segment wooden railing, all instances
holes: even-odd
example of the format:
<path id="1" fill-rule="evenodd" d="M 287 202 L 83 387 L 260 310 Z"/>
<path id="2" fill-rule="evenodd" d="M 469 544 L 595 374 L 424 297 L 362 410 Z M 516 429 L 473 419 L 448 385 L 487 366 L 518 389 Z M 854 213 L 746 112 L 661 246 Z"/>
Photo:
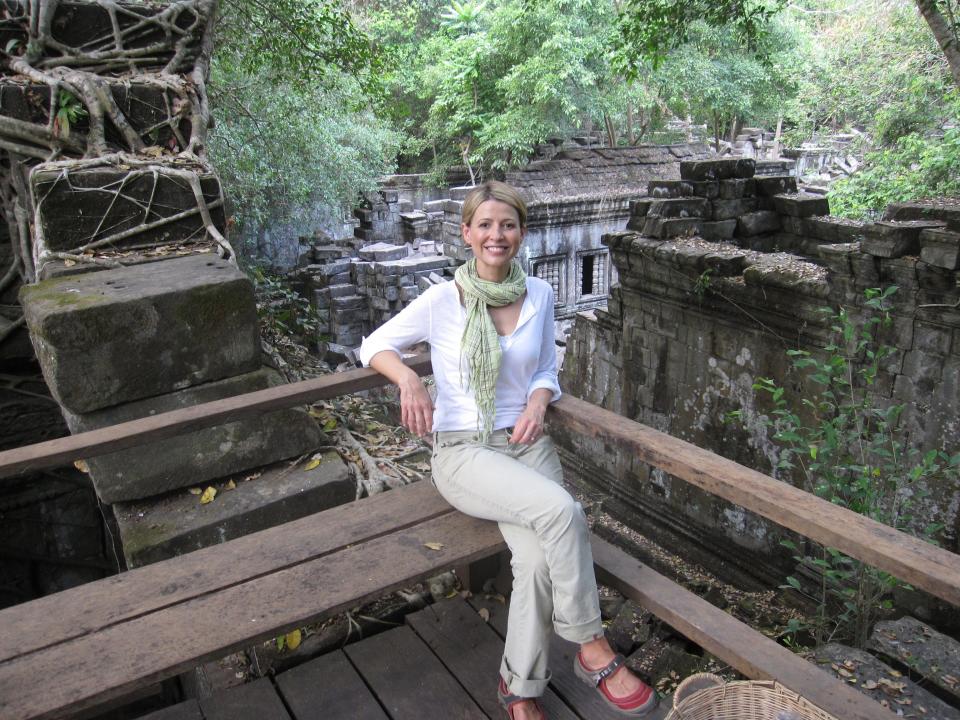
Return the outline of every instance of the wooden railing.
<path id="1" fill-rule="evenodd" d="M 568 395 L 551 405 L 548 419 L 584 436 L 601 438 L 637 455 L 642 461 L 822 544 L 845 552 L 956 606 L 960 606 L 960 556 L 831 503 L 713 453 Z M 386 380 L 373 370 L 358 369 L 254 392 L 7 451 L 0 452 L 0 479 L 85 458 L 120 450 L 250 416 L 382 386 Z M 406 361 L 421 377 L 431 373 L 430 356 L 422 355 Z"/>
<path id="2" fill-rule="evenodd" d="M 53 718 L 91 706 L 231 651 L 317 619 L 438 571 L 499 552 L 505 546 L 495 525 L 456 513 L 424 482 L 274 528 L 0 611 L 0 627 L 17 629 L 0 637 L 0 717 Z M 575 432 L 602 439 L 677 477 L 805 535 L 883 569 L 954 604 L 960 604 L 960 558 L 718 456 L 567 395 L 550 407 L 549 420 Z M 592 540 L 598 578 L 636 600 L 692 640 L 751 679 L 776 679 L 842 720 L 885 720 L 890 711 L 595 536 Z M 386 379 L 371 370 L 355 370 L 217 401 L 0 453 L 0 478 L 123 449 L 257 414 L 384 385 Z M 431 373 L 429 357 L 420 356 L 407 362 L 420 376 Z M 425 542 L 441 539 L 441 551 L 424 551 Z M 198 635 L 194 623 L 220 629 Z M 268 589 L 288 588 L 279 596 Z"/>

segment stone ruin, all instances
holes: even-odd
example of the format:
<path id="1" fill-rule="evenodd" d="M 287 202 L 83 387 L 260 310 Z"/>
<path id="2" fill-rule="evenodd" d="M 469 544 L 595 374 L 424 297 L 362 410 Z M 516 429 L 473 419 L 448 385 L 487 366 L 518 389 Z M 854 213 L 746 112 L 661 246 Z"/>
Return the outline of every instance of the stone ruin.
<path id="1" fill-rule="evenodd" d="M 263 361 L 253 285 L 237 267 L 225 230 L 224 202 L 218 177 L 206 157 L 205 140 L 209 117 L 205 92 L 215 8 L 214 0 L 190 0 L 169 4 L 75 2 L 4 3 L 0 39 L 7 51 L 0 91 L 0 187 L 9 238 L 5 292 L 20 284 L 19 302 L 47 387 L 71 432 L 81 432 L 278 385 L 286 380 Z M 24 558 L 101 572 L 114 566 L 114 547 L 95 547 L 73 530 L 77 504 L 39 506 L 56 480 L 97 495 L 89 504 L 94 526 L 100 527 L 100 503 L 111 506 L 125 563 L 131 568 L 354 499 L 357 486 L 338 454 L 328 452 L 310 473 L 289 461 L 312 454 L 324 440 L 316 422 L 303 410 L 289 408 L 79 462 L 86 475 L 66 470 L 4 482 L 2 544 Z M 46 593 L 98 575 L 66 572 L 35 589 Z M 220 487 L 217 504 L 201 513 L 199 499 L 183 488 Z M 29 585 L 30 562 L 5 568 L 9 585 Z M 36 524 L 30 519 L 45 512 L 52 517 Z"/>
<path id="2" fill-rule="evenodd" d="M 882 341 L 895 348 L 871 389 L 878 407 L 905 403 L 900 423 L 910 445 L 956 453 L 960 440 L 960 334 L 960 204 L 955 200 L 892 204 L 881 221 L 864 223 L 831 217 L 825 197 L 798 191 L 792 176 L 755 177 L 752 159 L 680 163 L 680 180 L 650 182 L 647 197 L 632 202 L 629 229 L 604 236 L 619 277 L 607 308 L 579 314 L 569 338 L 560 384 L 572 394 L 758 470 L 775 475 L 775 444 L 758 417 L 768 411 L 751 386 L 760 377 L 774 378 L 795 401 L 808 395 L 809 386 L 789 368 L 788 348 L 819 352 L 832 337 L 831 321 L 820 309 L 843 306 L 855 318 L 863 315 L 865 289 L 895 285 L 892 331 Z M 758 578 L 775 585 L 793 570 L 789 552 L 779 546 L 780 528 L 605 446 L 602 441 L 581 437 L 561 437 L 566 463 L 605 495 L 604 508 L 667 547 L 677 547 L 749 585 Z M 956 553 L 960 536 L 960 486 L 940 480 L 921 503 L 917 521 L 943 523 L 942 545 Z M 955 612 L 932 603 L 915 611 L 955 628 Z M 744 412 L 745 425 L 724 421 L 734 409 Z M 914 602 L 904 591 L 900 602 Z"/>
<path id="3" fill-rule="evenodd" d="M 320 317 L 320 348 L 332 361 L 355 360 L 355 349 L 364 335 L 390 318 L 430 285 L 450 279 L 456 267 L 473 255 L 463 242 L 460 227 L 461 206 L 470 186 L 457 186 L 442 190 L 424 185 L 423 176 L 403 175 L 386 178 L 378 191 L 367 195 L 364 205 L 354 210 L 358 222 L 353 238 L 337 240 L 326 237 L 307 239 L 292 279 L 299 293 L 310 300 Z M 681 159 L 710 157 L 710 151 L 700 144 L 609 148 L 572 148 L 556 150 L 549 159 L 537 160 L 506 174 L 505 181 L 518 188 L 528 202 L 528 233 L 520 259 L 527 272 L 551 283 L 557 296 L 557 318 L 571 318 L 578 311 L 604 305 L 615 271 L 600 240 L 602 234 L 622 228 L 629 218 L 630 203 L 652 179 L 678 177 Z M 768 163 L 775 171 L 783 166 Z"/>

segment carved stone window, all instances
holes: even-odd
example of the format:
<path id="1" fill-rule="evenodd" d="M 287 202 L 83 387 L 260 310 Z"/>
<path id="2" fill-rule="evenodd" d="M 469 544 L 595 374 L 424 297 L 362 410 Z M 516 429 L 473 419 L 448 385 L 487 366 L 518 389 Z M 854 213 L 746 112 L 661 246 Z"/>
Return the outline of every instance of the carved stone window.
<path id="1" fill-rule="evenodd" d="M 579 254 L 577 262 L 578 266 L 578 290 L 577 294 L 578 300 L 593 299 L 599 296 L 606 296 L 608 291 L 607 285 L 608 281 L 608 255 L 606 250 Z"/>
<path id="2" fill-rule="evenodd" d="M 562 256 L 551 256 L 532 259 L 533 275 L 544 280 L 550 284 L 554 291 L 556 305 L 563 305 L 566 301 L 565 283 L 566 267 L 566 258 Z"/>

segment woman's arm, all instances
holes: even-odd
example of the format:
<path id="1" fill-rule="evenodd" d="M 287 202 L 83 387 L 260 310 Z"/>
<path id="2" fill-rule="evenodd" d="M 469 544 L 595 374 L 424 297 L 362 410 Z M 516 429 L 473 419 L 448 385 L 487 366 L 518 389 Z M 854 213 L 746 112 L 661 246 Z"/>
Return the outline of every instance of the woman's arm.
<path id="1" fill-rule="evenodd" d="M 403 425 L 416 435 L 423 436 L 431 432 L 433 407 L 430 396 L 419 377 L 401 361 L 400 352 L 419 342 L 429 341 L 432 331 L 432 294 L 437 288 L 431 288 L 417 298 L 393 318 L 378 328 L 362 342 L 359 355 L 362 363 L 378 371 L 399 387 Z"/>
<path id="2" fill-rule="evenodd" d="M 398 353 L 391 350 L 384 350 L 375 354 L 369 361 L 369 366 L 386 377 L 400 389 L 401 418 L 402 424 L 411 432 L 421 437 L 430 433 L 432 429 L 433 404 L 429 394 L 420 378 L 413 370 L 403 363 Z"/>

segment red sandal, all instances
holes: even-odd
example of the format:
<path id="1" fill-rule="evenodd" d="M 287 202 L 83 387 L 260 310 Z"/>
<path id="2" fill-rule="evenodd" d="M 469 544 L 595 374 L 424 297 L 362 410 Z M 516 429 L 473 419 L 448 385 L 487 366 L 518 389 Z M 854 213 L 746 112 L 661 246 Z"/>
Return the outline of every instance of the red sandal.
<path id="1" fill-rule="evenodd" d="M 602 698 L 608 706 L 620 713 L 629 717 L 643 717 L 653 711 L 658 705 L 657 695 L 652 688 L 641 682 L 641 687 L 633 693 L 624 697 L 614 697 L 606 687 L 606 680 L 624 666 L 626 661 L 623 655 L 617 654 L 612 661 L 602 668 L 594 670 L 587 667 L 578 652 L 574 660 L 574 667 L 576 675 L 586 682 L 596 687 Z"/>
<path id="2" fill-rule="evenodd" d="M 507 713 L 510 720 L 515 720 L 514 715 L 515 706 L 521 702 L 532 700 L 543 719 L 546 720 L 546 715 L 537 697 L 523 697 L 512 694 L 509 690 L 504 679 L 500 676 L 498 688 L 498 695 L 499 701 Z"/>

